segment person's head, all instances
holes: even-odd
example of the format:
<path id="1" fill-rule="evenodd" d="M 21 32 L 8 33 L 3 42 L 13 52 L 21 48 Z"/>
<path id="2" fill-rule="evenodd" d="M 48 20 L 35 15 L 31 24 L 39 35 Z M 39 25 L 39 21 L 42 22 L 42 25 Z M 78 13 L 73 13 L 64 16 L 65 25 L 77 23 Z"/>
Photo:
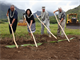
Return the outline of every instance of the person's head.
<path id="1" fill-rule="evenodd" d="M 60 12 L 62 12 L 62 8 L 58 8 Z"/>
<path id="2" fill-rule="evenodd" d="M 45 7 L 42 7 L 42 11 L 45 12 Z"/>
<path id="3" fill-rule="evenodd" d="M 10 7 L 11 11 L 14 11 L 15 7 L 14 9 L 14 5 L 11 5 Z"/>
<path id="4" fill-rule="evenodd" d="M 32 13 L 30 9 L 27 9 L 26 12 L 26 13 L 29 17 Z"/>

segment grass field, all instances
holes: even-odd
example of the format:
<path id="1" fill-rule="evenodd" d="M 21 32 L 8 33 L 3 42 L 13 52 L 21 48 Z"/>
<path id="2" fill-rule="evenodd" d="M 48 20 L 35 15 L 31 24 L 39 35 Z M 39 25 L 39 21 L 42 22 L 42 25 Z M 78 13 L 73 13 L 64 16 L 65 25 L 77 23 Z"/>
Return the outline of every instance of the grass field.
<path id="1" fill-rule="evenodd" d="M 4 38 L 7 37 L 12 38 L 12 35 L 10 35 L 9 30 L 9 28 L 8 23 L 3 23 L 5 24 L 0 24 L 0 33 L 1 37 L 0 38 Z M 27 37 L 25 36 L 26 34 L 28 38 L 28 34 L 27 27 L 25 26 L 17 26 L 17 29 L 15 35 L 19 37 Z M 69 29 L 65 27 L 65 31 L 67 35 L 80 35 L 80 31 L 79 33 L 80 30 L 78 29 Z M 55 35 L 57 35 L 57 28 L 58 28 L 57 24 L 50 24 L 50 28 L 52 33 Z M 33 34 L 41 34 L 41 25 L 38 21 L 36 24 L 36 32 Z M 45 28 L 44 33 L 47 34 L 47 30 Z"/>

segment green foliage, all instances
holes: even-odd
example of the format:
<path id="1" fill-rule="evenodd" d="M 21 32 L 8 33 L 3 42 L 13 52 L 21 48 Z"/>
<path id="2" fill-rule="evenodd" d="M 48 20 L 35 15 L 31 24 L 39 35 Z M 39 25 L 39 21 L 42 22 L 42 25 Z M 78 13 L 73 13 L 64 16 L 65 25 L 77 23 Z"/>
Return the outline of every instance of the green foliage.
<path id="1" fill-rule="evenodd" d="M 0 20 L 0 24 L 5 22 L 1 21 Z"/>
<path id="2" fill-rule="evenodd" d="M 28 35 L 27 26 L 17 26 L 17 31 L 16 29 L 15 37 L 19 36 L 17 37 L 23 37 L 27 39 L 31 36 Z M 10 36 L 9 30 L 9 26 L 8 23 L 3 23 L 5 24 L 0 24 L 0 30 L 1 34 L 0 32 L 0 38 L 5 38 L 6 37 L 13 38 L 11 34 Z M 67 35 L 80 35 L 80 31 L 79 33 L 80 30 L 78 29 L 69 29 L 65 27 L 65 31 Z M 58 25 L 56 24 L 50 24 L 50 29 L 51 31 L 54 35 L 58 35 L 57 34 Z M 36 32 L 33 34 L 41 34 L 41 23 L 40 22 L 36 22 Z M 47 34 L 47 30 L 45 28 L 44 30 L 44 34 Z M 77 31 L 77 32 L 76 33 L 76 31 Z"/>
<path id="3" fill-rule="evenodd" d="M 35 44 L 25 44 L 21 45 L 17 45 L 20 46 L 24 46 L 22 47 L 29 46 L 35 46 Z M 11 48 L 15 48 L 17 46 L 15 45 L 8 45 L 4 47 Z M 42 43 L 37 43 L 38 46 L 42 45 Z"/>
<path id="4" fill-rule="evenodd" d="M 8 22 L 8 20 L 6 19 L 0 19 L 0 21 L 4 22 Z"/>
<path id="5" fill-rule="evenodd" d="M 50 23 L 53 24 L 57 23 L 56 18 L 55 20 L 55 16 L 52 16 L 48 19 L 50 19 Z"/>
<path id="6" fill-rule="evenodd" d="M 7 19 L 6 14 L 9 7 L 10 9 L 11 4 L 8 4 L 0 3 L 0 19 Z M 23 15 L 23 14 L 25 11 L 26 10 L 19 9 L 15 6 L 16 11 L 17 9 L 18 14 L 18 18 L 21 19 Z"/>

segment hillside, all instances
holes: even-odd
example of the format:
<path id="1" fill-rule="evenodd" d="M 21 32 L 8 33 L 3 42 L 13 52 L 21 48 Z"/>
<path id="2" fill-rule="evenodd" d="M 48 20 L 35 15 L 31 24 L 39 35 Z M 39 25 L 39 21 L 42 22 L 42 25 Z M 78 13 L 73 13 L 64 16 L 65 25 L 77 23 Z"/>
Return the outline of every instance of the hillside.
<path id="1" fill-rule="evenodd" d="M 66 14 L 73 13 L 77 13 L 78 15 L 78 20 L 80 20 L 80 4 L 79 6 L 74 8 L 75 9 L 71 9 L 66 12 Z"/>
<path id="2" fill-rule="evenodd" d="M 1 3 L 0 1 L 0 19 L 6 19 L 7 18 L 6 15 L 8 8 L 12 5 L 7 3 L 8 4 L 4 3 Z M 19 19 L 20 18 L 22 18 L 23 14 L 25 11 L 26 10 L 22 10 L 18 8 L 15 6 L 15 8 L 18 12 Z M 40 15 L 41 13 L 41 11 L 38 11 L 33 14 L 36 19 L 35 13 L 36 14 Z M 53 16 L 53 13 L 49 12 L 48 11 L 49 15 L 49 16 Z"/>
<path id="3" fill-rule="evenodd" d="M 36 14 L 39 15 L 41 15 L 41 11 L 38 11 L 33 14 L 36 19 Z M 48 11 L 49 15 L 50 16 L 54 16 L 54 14 L 53 13 Z"/>
<path id="4" fill-rule="evenodd" d="M 7 18 L 6 15 L 8 8 L 12 5 L 10 4 L 1 3 L 0 1 L 0 19 L 6 19 Z M 19 18 L 22 18 L 22 16 L 25 11 L 20 9 L 18 9 L 15 5 L 15 9 L 19 12 L 18 13 Z"/>
<path id="5" fill-rule="evenodd" d="M 0 20 L 2 20 L 3 21 L 4 20 L 5 21 L 5 19 L 7 19 L 6 14 L 9 7 L 12 5 L 8 3 L 2 3 L 0 2 Z M 80 5 L 78 7 L 75 7 L 74 9 L 71 9 L 66 12 L 66 15 L 70 13 L 77 13 L 78 14 L 78 19 L 80 21 Z M 23 14 L 25 12 L 25 10 L 20 9 L 15 6 L 16 10 L 18 11 L 18 16 L 20 20 L 22 18 Z M 51 23 L 56 23 L 56 20 L 55 20 L 54 14 L 51 12 L 48 11 L 50 17 L 50 21 Z M 36 18 L 35 14 L 38 14 L 39 15 L 41 14 L 41 11 L 37 11 L 33 14 L 35 18 Z M 6 20 L 7 21 L 7 20 Z"/>
<path id="6" fill-rule="evenodd" d="M 74 8 L 75 9 L 71 9 L 66 12 L 66 15 L 70 13 L 77 13 L 78 15 L 78 19 L 80 23 L 80 4 L 79 6 Z M 50 23 L 57 23 L 57 22 L 54 16 L 50 16 Z"/>

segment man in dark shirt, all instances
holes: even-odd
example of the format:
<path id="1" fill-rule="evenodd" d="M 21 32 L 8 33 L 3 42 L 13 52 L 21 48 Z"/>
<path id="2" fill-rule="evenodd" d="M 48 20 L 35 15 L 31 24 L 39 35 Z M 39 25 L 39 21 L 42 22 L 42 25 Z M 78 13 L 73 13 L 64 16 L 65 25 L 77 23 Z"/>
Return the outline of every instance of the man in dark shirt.
<path id="1" fill-rule="evenodd" d="M 9 15 L 10 22 L 9 29 L 11 35 L 12 33 L 10 26 L 12 26 L 14 33 L 15 33 L 17 25 L 18 19 L 18 14 L 14 7 L 14 5 L 10 5 L 12 6 L 8 9 L 7 13 L 7 17 Z"/>

